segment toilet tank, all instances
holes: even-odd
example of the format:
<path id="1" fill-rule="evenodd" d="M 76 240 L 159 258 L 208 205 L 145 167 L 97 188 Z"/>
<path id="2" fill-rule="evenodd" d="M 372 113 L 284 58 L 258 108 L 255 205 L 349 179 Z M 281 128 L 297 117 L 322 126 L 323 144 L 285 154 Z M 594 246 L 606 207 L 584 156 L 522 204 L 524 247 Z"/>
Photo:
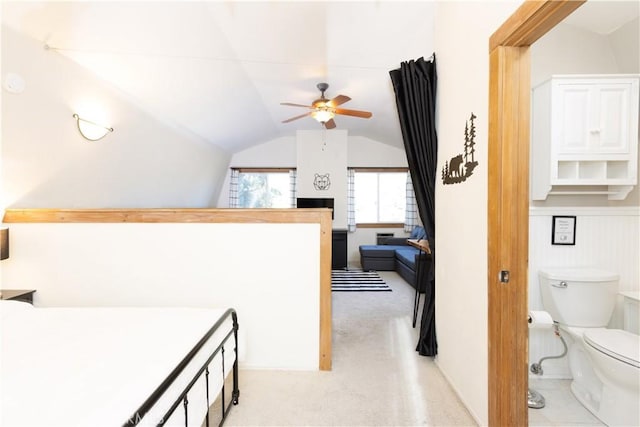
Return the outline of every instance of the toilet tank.
<path id="1" fill-rule="evenodd" d="M 623 303 L 624 323 L 624 330 L 640 336 L 640 291 L 625 291 L 620 293 L 624 299 Z"/>
<path id="2" fill-rule="evenodd" d="M 588 268 L 555 268 L 539 270 L 539 280 L 544 308 L 552 317 L 554 321 L 568 326 L 583 327 L 606 327 L 610 319 L 615 306 L 618 287 L 618 275 L 607 271 Z"/>

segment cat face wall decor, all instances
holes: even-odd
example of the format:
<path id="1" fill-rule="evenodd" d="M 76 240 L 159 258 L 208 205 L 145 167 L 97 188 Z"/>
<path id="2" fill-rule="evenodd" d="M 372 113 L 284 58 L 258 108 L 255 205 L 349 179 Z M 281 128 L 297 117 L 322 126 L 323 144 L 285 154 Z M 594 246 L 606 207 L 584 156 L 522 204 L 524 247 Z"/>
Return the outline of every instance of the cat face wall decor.
<path id="1" fill-rule="evenodd" d="M 323 190 L 327 190 L 329 189 L 331 184 L 330 182 L 329 173 L 322 175 L 316 173 L 314 177 L 314 188 L 319 191 Z"/>

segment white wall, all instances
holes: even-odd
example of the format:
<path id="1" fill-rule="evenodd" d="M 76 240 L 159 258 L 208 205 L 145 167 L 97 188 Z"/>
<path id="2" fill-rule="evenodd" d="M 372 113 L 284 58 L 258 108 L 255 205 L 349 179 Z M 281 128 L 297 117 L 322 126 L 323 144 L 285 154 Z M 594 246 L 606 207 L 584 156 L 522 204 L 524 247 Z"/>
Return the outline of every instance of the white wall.
<path id="1" fill-rule="evenodd" d="M 479 164 L 472 177 L 463 184 L 444 186 L 439 182 L 436 188 L 436 316 L 439 351 L 437 363 L 478 422 L 483 425 L 488 423 L 487 402 L 487 350 L 486 225 L 486 193 L 488 77 L 488 37 L 520 4 L 513 2 L 438 2 L 436 12 L 436 51 L 439 81 L 438 98 L 439 171 L 445 161 L 460 150 L 465 121 L 472 110 L 478 116 L 477 151 Z M 542 76 L 548 68 L 546 61 L 569 64 L 573 61 L 536 59 L 535 44 L 532 53 L 532 74 Z M 539 232 L 534 230 L 529 237 L 533 244 L 544 244 L 548 238 L 547 232 L 538 240 Z M 596 225 L 592 223 L 580 232 L 589 234 L 593 226 L 600 234 L 609 229 L 608 225 Z M 582 49 L 591 59 L 590 63 L 599 62 L 590 50 Z M 638 244 L 629 253 L 629 257 L 637 256 Z M 599 239 L 594 245 L 610 248 Z M 621 233 L 633 233 L 635 229 L 629 228 Z M 565 67 L 562 72 L 575 72 Z M 630 271 L 627 265 L 627 274 L 638 274 Z"/>
<path id="2" fill-rule="evenodd" d="M 334 198 L 334 208 L 333 229 L 346 229 L 347 225 L 347 130 L 333 130 L 331 131 L 298 131 L 296 136 L 297 146 L 297 165 L 296 188 L 298 197 L 323 198 Z M 317 178 L 323 179 L 328 175 L 330 187 L 322 190 L 316 189 L 314 183 Z"/>
<path id="3" fill-rule="evenodd" d="M 436 188 L 436 319 L 439 354 L 436 360 L 439 366 L 472 414 L 481 425 L 488 424 L 487 393 L 487 293 L 486 276 L 487 254 L 486 218 L 488 98 L 488 38 L 518 6 L 520 2 L 437 2 L 435 38 L 438 74 L 438 101 L 439 171 L 447 159 L 460 152 L 465 121 L 471 112 L 476 113 L 478 166 L 471 177 L 463 184 L 445 186 L 438 182 Z M 549 238 L 545 230 L 542 242 L 537 239 L 538 231 L 531 233 L 532 244 L 543 243 Z M 537 63 L 532 51 L 532 67 L 548 68 L 546 63 Z M 583 49 L 585 53 L 593 60 L 593 53 L 587 49 Z M 581 233 L 589 233 L 590 227 L 585 227 Z"/>
<path id="4" fill-rule="evenodd" d="M 3 169 L 3 160 L 1 155 L 3 146 L 2 139 L 1 134 L 2 136 L 3 125 L 2 114 L 0 114 L 0 215 L 4 216 L 4 194 Z M 0 289 L 4 288 L 2 284 L 2 263 L 0 263 Z M 4 94 L 2 90 L 0 90 L 0 106 L 2 105 L 2 101 Z M 0 22 L 2 22 L 3 7 L 0 7 Z M 2 31 L 0 31 L 0 46 L 2 46 L 3 38 Z"/>
<path id="5" fill-rule="evenodd" d="M 531 83 L 533 88 L 548 79 L 554 74 L 584 74 L 587 69 L 589 73 L 604 74 L 619 72 L 615 57 L 610 47 L 607 37 L 566 24 L 560 23 L 550 31 L 533 44 L 530 51 L 531 55 Z M 588 49 L 576 49 L 579 45 L 588 46 Z"/>
<path id="6" fill-rule="evenodd" d="M 637 18 L 609 35 L 601 35 L 563 23 L 559 24 L 540 39 L 531 48 L 531 76 L 532 88 L 537 86 L 555 74 L 609 74 L 640 73 L 640 61 L 631 62 L 628 58 L 638 57 L 640 50 L 640 22 Z M 554 206 L 610 206 L 614 207 L 627 206 L 631 207 L 640 205 L 640 188 L 637 185 L 623 201 L 609 201 L 606 196 L 563 196 L 551 195 L 544 201 L 531 201 L 532 205 L 537 207 Z M 576 49 L 577 45 L 585 48 Z M 640 149 L 638 153 L 640 164 Z M 534 170 L 535 164 L 530 169 Z"/>
<path id="7" fill-rule="evenodd" d="M 129 99 L 82 68 L 53 50 L 45 50 L 42 44 L 2 26 L 2 76 L 9 72 L 21 75 L 27 84 L 23 93 L 16 94 L 3 91 L 2 102 L 2 153 L 3 207 L 208 207 L 217 197 L 230 155 L 188 133 L 178 131 L 149 116 L 134 105 L 134 100 Z M 91 109 L 96 115 L 86 117 L 113 126 L 115 131 L 99 142 L 88 142 L 79 135 L 72 114 L 76 112 L 80 114 Z"/>
<path id="8" fill-rule="evenodd" d="M 533 310 L 544 310 L 541 300 L 538 275 L 540 268 L 563 266 L 573 267 L 588 266 L 605 269 L 620 275 L 619 290 L 640 290 L 640 247 L 639 234 L 640 189 L 636 186 L 624 201 L 609 201 L 606 196 L 550 196 L 544 201 L 532 201 L 530 214 L 529 283 L 529 308 Z M 561 22 L 531 47 L 531 65 L 532 87 L 554 74 L 575 74 L 640 73 L 638 55 L 640 51 L 640 24 L 637 18 L 609 35 L 599 35 Z M 560 342 L 550 330 L 531 330 L 529 345 L 529 361 L 536 364 L 541 357 L 561 354 L 563 348 Z M 576 246 L 554 246 L 550 244 L 552 215 L 573 215 L 577 216 Z M 571 378 L 566 358 L 545 361 L 543 365 L 544 378 Z M 609 326 L 622 329 L 623 309 L 620 297 Z M 532 162 L 531 170 L 537 166 Z"/>
<path id="9" fill-rule="evenodd" d="M 637 42 L 640 37 L 640 17 L 634 20 L 629 22 L 608 36 L 609 43 L 614 54 L 618 68 L 618 72 L 623 73 L 640 73 L 640 49 L 635 49 L 629 45 L 630 40 Z"/>
<path id="10" fill-rule="evenodd" d="M 472 112 L 477 116 L 476 158 L 478 162 L 473 174 L 464 183 L 444 186 L 438 176 L 436 187 L 436 321 L 438 345 L 437 363 L 475 419 L 482 425 L 488 424 L 487 264 L 487 168 L 489 37 L 518 6 L 520 2 L 437 2 L 435 25 L 438 84 L 438 109 L 437 126 L 439 143 L 438 158 L 438 171 L 442 171 L 443 163 L 463 150 L 465 124 Z"/>
<path id="11" fill-rule="evenodd" d="M 348 167 L 408 167 L 406 156 L 405 149 L 376 141 L 365 137 L 354 136 L 350 136 L 348 146 Z"/>
<path id="12" fill-rule="evenodd" d="M 336 200 L 336 212 L 338 216 L 334 222 L 334 228 L 346 228 L 346 222 L 346 203 L 346 181 L 341 185 L 342 179 L 346 179 L 346 167 L 407 167 L 406 155 L 403 149 L 363 137 L 347 135 L 346 140 L 340 139 L 341 147 L 334 144 L 333 139 L 327 139 L 328 145 L 323 147 L 322 134 L 331 135 L 334 131 L 338 136 L 342 130 L 331 131 L 305 131 L 305 140 L 298 143 L 297 137 L 286 137 L 272 140 L 234 154 L 230 162 L 230 167 L 271 167 L 298 168 L 298 177 L 311 173 L 319 172 L 312 163 L 310 171 L 304 172 L 307 165 L 297 165 L 298 157 L 309 158 L 327 159 L 323 154 L 339 156 L 344 173 L 336 171 L 331 173 L 332 187 L 335 178 L 342 187 L 340 191 L 332 191 L 332 195 Z M 353 265 L 359 264 L 359 246 L 365 244 L 375 244 L 377 232 L 393 232 L 397 237 L 406 235 L 402 229 L 395 228 L 375 229 L 362 228 L 353 233 L 349 233 L 347 238 L 348 262 Z M 229 206 L 229 170 L 227 172 L 216 207 L 224 208 Z M 346 147 L 346 166 L 343 162 L 343 151 Z M 337 211 L 344 205 L 343 213 Z M 306 181 L 302 185 L 308 185 L 311 183 Z"/>
<path id="13" fill-rule="evenodd" d="M 238 313 L 240 328 L 240 364 L 246 368 L 294 369 L 317 370 L 319 365 L 320 224 L 204 224 L 200 223 L 38 224 L 11 223 L 11 258 L 3 262 L 2 282 L 12 288 L 36 289 L 34 306 L 89 306 L 194 307 L 235 308 Z M 269 243 L 255 245 L 257 240 Z"/>
<path id="14" fill-rule="evenodd" d="M 640 291 L 640 265 L 637 261 L 640 257 L 640 208 L 623 207 L 619 208 L 561 208 L 532 208 L 530 213 L 529 236 L 529 306 L 531 310 L 543 310 L 538 273 L 541 269 L 557 267 L 587 267 L 600 269 L 619 274 L 619 291 Z M 563 347 L 551 330 L 531 329 L 530 334 L 529 352 L 530 363 L 537 363 L 541 357 L 557 355 L 562 352 Z M 574 246 L 565 246 L 551 245 L 552 215 L 576 215 L 576 237 Z M 543 368 L 545 378 L 571 378 L 566 358 L 544 361 Z M 619 296 L 617 308 L 608 326 L 623 329 L 623 300 Z"/>

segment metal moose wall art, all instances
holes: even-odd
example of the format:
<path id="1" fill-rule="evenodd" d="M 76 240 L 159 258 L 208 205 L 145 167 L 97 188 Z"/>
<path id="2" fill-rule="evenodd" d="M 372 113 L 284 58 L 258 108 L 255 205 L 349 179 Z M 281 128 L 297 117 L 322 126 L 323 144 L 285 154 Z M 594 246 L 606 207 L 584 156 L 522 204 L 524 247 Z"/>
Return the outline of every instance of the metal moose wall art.
<path id="1" fill-rule="evenodd" d="M 475 144 L 476 129 L 474 121 L 477 117 L 472 112 L 470 118 L 465 124 L 464 137 L 464 152 L 453 157 L 446 162 L 442 170 L 442 180 L 444 184 L 455 184 L 463 182 L 472 175 L 474 170 L 478 163 L 475 159 Z"/>

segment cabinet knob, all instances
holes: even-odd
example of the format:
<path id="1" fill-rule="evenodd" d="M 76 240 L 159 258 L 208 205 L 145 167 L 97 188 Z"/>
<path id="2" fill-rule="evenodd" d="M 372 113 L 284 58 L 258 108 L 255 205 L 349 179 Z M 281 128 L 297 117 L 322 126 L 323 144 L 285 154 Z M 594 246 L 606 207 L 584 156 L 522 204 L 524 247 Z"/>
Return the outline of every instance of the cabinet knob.
<path id="1" fill-rule="evenodd" d="M 593 134 L 600 133 L 600 129 L 596 128 L 595 129 L 591 129 L 590 132 L 591 133 Z"/>

